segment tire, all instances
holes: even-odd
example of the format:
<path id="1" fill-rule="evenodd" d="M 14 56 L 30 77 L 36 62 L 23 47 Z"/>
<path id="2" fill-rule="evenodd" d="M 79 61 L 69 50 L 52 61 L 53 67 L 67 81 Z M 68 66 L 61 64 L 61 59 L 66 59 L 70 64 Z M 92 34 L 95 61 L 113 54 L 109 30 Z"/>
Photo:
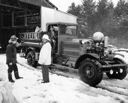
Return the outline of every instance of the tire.
<path id="1" fill-rule="evenodd" d="M 31 52 L 28 52 L 27 57 L 27 63 L 31 66 L 36 67 L 37 63 L 35 60 L 35 55 L 33 51 L 29 51 Z"/>
<path id="2" fill-rule="evenodd" d="M 112 74 L 110 71 L 105 74 L 107 75 L 109 79 L 115 79 L 116 77 L 116 72 L 112 71 L 114 72 Z"/>
<path id="3" fill-rule="evenodd" d="M 118 69 L 118 73 L 116 73 L 116 79 L 120 79 L 120 80 L 124 79 L 127 75 L 127 66 L 123 67 L 117 68 Z M 117 63 L 120 64 L 126 64 L 124 62 L 120 60 L 116 60 Z M 122 72 L 119 71 L 122 70 Z"/>
<path id="4" fill-rule="evenodd" d="M 127 75 L 127 67 L 117 67 L 116 71 L 113 70 L 113 74 L 110 74 L 110 72 L 106 73 L 109 78 L 112 79 L 120 79 L 120 80 L 124 79 Z M 118 59 L 115 60 L 116 64 L 124 64 L 124 62 Z M 120 71 L 121 69 L 122 71 L 123 72 Z"/>
<path id="5" fill-rule="evenodd" d="M 90 60 L 84 60 L 81 64 L 79 68 L 79 72 L 81 80 L 86 83 L 90 85 L 91 86 L 95 86 L 100 83 L 103 77 L 103 73 L 102 72 L 99 68 L 99 64 L 98 66 L 99 62 L 95 63 L 97 62 Z"/>

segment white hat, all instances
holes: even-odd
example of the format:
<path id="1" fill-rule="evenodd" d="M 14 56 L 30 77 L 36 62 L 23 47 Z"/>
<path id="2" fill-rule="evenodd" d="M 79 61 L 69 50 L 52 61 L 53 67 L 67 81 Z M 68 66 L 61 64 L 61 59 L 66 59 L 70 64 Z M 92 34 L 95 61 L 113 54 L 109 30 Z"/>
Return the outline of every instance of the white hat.
<path id="1" fill-rule="evenodd" d="M 42 39 L 45 39 L 50 41 L 49 36 L 45 34 L 46 35 L 43 35 Z"/>
<path id="2" fill-rule="evenodd" d="M 93 40 L 98 41 L 104 40 L 104 34 L 101 32 L 95 32 L 93 35 Z"/>

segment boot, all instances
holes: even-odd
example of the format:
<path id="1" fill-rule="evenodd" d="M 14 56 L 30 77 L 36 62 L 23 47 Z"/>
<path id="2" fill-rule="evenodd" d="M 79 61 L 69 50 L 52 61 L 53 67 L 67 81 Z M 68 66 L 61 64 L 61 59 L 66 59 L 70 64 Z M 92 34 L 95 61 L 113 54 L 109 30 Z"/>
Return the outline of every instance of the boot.
<path id="1" fill-rule="evenodd" d="M 24 77 L 20 77 L 18 71 L 15 71 L 14 74 L 16 79 L 22 79 Z"/>
<path id="2" fill-rule="evenodd" d="M 49 81 L 41 81 L 41 83 L 49 83 Z"/>
<path id="3" fill-rule="evenodd" d="M 8 80 L 13 83 L 15 82 L 12 78 L 12 74 L 10 73 L 8 73 Z"/>

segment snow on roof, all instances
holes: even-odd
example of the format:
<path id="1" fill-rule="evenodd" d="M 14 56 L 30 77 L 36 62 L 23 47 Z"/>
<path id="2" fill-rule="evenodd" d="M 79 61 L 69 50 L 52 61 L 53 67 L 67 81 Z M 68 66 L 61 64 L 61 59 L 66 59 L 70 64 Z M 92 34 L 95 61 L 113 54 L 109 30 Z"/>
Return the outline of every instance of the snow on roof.
<path id="1" fill-rule="evenodd" d="M 27 3 L 38 6 L 43 6 L 47 7 L 59 9 L 57 7 L 48 0 L 19 0 L 19 1 Z"/>

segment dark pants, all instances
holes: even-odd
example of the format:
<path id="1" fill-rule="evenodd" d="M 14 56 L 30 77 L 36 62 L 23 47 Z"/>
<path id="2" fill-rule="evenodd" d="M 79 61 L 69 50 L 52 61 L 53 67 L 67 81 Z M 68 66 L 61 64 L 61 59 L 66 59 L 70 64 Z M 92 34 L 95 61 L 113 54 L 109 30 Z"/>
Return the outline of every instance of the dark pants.
<path id="1" fill-rule="evenodd" d="M 42 65 L 42 71 L 43 81 L 45 82 L 49 82 L 49 65 Z"/>
<path id="2" fill-rule="evenodd" d="M 12 72 L 14 71 L 15 78 L 18 79 L 19 77 L 18 69 L 16 64 L 11 64 L 13 65 L 8 65 L 8 76 L 9 80 L 12 80 Z"/>

